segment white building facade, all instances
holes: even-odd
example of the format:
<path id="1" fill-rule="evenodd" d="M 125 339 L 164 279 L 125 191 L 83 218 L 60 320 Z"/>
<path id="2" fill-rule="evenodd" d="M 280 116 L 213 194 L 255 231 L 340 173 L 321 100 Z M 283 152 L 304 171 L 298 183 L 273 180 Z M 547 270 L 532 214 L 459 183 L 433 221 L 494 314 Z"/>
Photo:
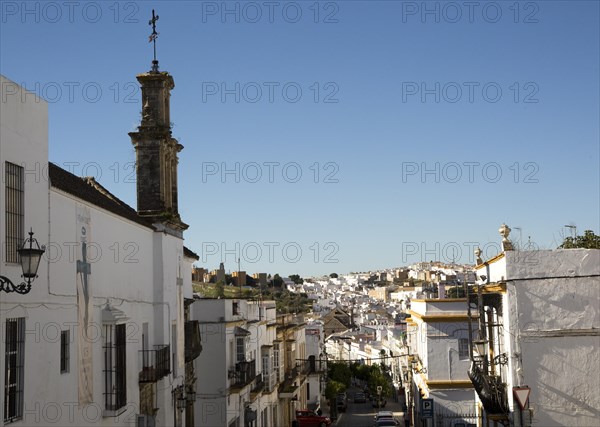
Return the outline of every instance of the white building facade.
<path id="1" fill-rule="evenodd" d="M 416 299 L 411 302 L 410 317 L 407 321 L 408 327 L 406 356 L 400 359 L 404 367 L 407 398 L 407 403 L 412 414 L 414 425 L 451 427 L 457 424 L 470 425 L 477 425 L 476 400 L 475 391 L 467 373 L 470 365 L 467 303 L 466 299 Z M 422 410 L 422 402 L 425 398 L 433 401 L 433 410 L 430 418 Z"/>
<path id="2" fill-rule="evenodd" d="M 478 391 L 478 401 L 484 416 L 483 425 L 490 426 L 506 423 L 516 426 L 588 426 L 597 424 L 600 413 L 600 355 L 598 351 L 600 340 L 600 249 L 581 249 L 516 251 L 504 240 L 505 251 L 490 260 L 480 262 L 476 269 L 478 281 L 473 291 L 481 321 L 476 336 L 474 363 L 471 369 L 471 377 Z"/>
<path id="3" fill-rule="evenodd" d="M 241 299 L 198 299 L 191 305 L 191 318 L 199 320 L 204 350 L 195 362 L 195 371 L 200 379 L 197 383 L 197 401 L 195 419 L 199 425 L 216 426 L 246 427 L 283 425 L 284 410 L 279 394 L 279 388 L 285 377 L 284 364 L 285 348 L 277 337 L 277 321 L 274 301 L 249 301 Z"/>
<path id="4" fill-rule="evenodd" d="M 185 339 L 184 288 L 191 288 L 190 259 L 184 255 L 183 232 L 187 227 L 179 218 L 176 203 L 165 203 L 166 194 L 157 195 L 157 212 L 140 212 L 140 199 L 153 199 L 147 188 L 138 185 L 138 211 L 130 208 L 92 178 L 79 178 L 48 162 L 48 110 L 46 102 L 0 75 L 2 91 L 0 130 L 0 160 L 3 181 L 0 187 L 0 238 L 1 244 L 0 275 L 16 284 L 20 282 L 21 269 L 16 251 L 30 229 L 45 251 L 30 293 L 0 292 L 0 425 L 133 425 L 153 422 L 157 425 L 184 425 L 185 410 L 178 410 L 177 401 L 187 399 L 183 384 Z M 170 134 L 170 126 L 163 125 L 159 133 L 152 131 L 144 121 L 139 127 L 140 141 L 160 147 L 174 144 Z M 160 121 L 160 108 L 168 108 L 168 102 L 158 105 L 146 102 L 145 112 Z M 139 76 L 144 99 L 152 90 L 145 83 L 146 74 Z M 163 84 L 171 77 L 166 73 L 149 77 Z M 154 174 L 153 166 L 137 164 L 141 173 Z M 158 92 L 167 100 L 170 88 L 167 84 Z M 155 214 L 168 212 L 168 221 L 163 221 Z M 177 192 L 177 179 L 171 179 L 171 190 Z M 140 146 L 138 156 L 146 149 Z"/>

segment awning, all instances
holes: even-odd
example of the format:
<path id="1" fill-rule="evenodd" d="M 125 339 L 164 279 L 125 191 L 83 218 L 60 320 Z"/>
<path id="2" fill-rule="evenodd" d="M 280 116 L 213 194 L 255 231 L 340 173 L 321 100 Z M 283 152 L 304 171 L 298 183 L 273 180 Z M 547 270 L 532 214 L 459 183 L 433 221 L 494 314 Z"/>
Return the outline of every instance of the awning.
<path id="1" fill-rule="evenodd" d="M 250 331 L 247 330 L 238 326 L 235 326 L 234 331 L 234 335 L 237 336 L 247 336 L 251 335 Z"/>

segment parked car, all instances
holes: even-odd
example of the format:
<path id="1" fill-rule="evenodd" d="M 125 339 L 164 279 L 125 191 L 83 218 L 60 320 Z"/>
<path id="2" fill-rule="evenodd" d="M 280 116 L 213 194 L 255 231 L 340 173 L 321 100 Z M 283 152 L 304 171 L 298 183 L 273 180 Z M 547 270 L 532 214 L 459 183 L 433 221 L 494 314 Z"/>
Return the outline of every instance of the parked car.
<path id="1" fill-rule="evenodd" d="M 326 427 L 330 426 L 332 422 L 330 418 L 318 415 L 314 412 L 310 410 L 296 410 L 296 419 L 298 427 Z"/>
<path id="2" fill-rule="evenodd" d="M 365 394 L 361 392 L 356 392 L 354 395 L 354 403 L 366 403 L 367 399 Z"/>

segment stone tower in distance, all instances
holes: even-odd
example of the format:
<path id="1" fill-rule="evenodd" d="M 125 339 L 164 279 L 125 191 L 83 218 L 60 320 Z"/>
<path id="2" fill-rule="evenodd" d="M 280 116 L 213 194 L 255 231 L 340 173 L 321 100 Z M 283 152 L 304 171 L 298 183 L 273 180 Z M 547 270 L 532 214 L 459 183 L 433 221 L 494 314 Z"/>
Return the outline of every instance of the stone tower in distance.
<path id="1" fill-rule="evenodd" d="M 178 210 L 178 183 L 177 179 L 178 153 L 184 148 L 176 139 L 172 137 L 170 115 L 170 92 L 174 87 L 173 77 L 167 72 L 159 72 L 156 49 L 151 71 L 138 75 L 137 79 L 141 85 L 142 99 L 142 120 L 137 132 L 128 133 L 136 151 L 137 193 L 137 211 L 140 216 L 148 217 L 152 222 L 161 224 L 176 232 L 181 232 L 189 227 L 182 222 Z M 155 44 L 157 35 L 155 25 L 158 16 L 154 17 L 153 10 L 153 20 L 149 22 L 153 27 L 153 33 L 150 37 Z"/>

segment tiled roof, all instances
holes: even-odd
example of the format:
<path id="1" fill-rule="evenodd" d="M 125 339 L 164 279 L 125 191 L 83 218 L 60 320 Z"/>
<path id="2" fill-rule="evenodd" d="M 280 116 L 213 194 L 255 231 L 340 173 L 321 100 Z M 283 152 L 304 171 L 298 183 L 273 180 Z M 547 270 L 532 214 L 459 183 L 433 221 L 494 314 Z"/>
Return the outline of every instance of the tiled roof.
<path id="1" fill-rule="evenodd" d="M 51 186 L 105 210 L 154 230 L 154 228 L 149 220 L 138 215 L 136 211 L 124 202 L 119 199 L 101 185 L 92 177 L 78 177 L 50 162 L 49 163 L 49 177 Z"/>
<path id="2" fill-rule="evenodd" d="M 199 260 L 199 256 L 194 252 L 185 246 L 184 246 L 183 250 L 184 252 L 184 256 L 198 260 Z"/>

